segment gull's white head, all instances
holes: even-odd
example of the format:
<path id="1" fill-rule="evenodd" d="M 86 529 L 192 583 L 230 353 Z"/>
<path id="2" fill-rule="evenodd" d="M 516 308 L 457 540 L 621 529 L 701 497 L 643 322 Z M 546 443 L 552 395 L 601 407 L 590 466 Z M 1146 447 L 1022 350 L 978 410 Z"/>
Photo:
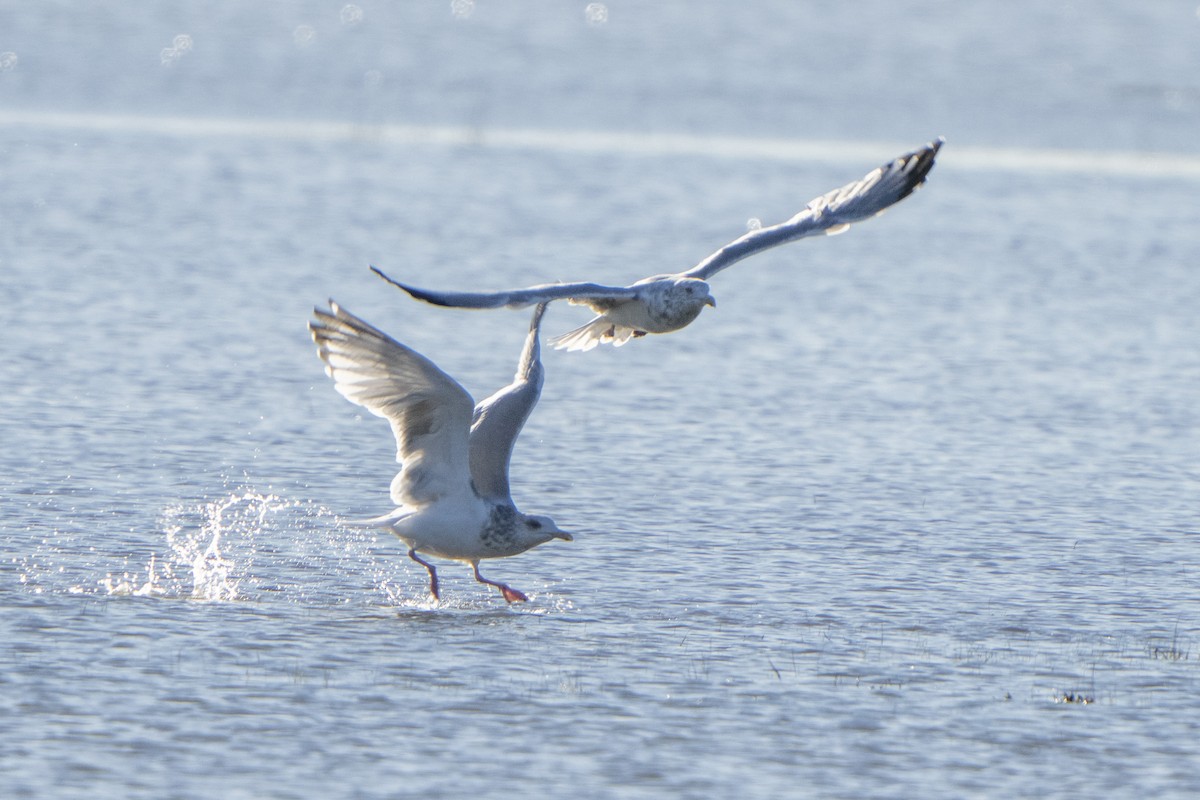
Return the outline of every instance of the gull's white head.
<path id="1" fill-rule="evenodd" d="M 716 302 L 711 293 L 710 285 L 705 281 L 697 278 L 680 277 L 674 281 L 672 294 L 682 303 L 697 307 L 697 312 L 704 306 L 716 307 Z"/>
<path id="2" fill-rule="evenodd" d="M 533 547 L 557 538 L 566 541 L 573 541 L 573 535 L 559 528 L 552 518 L 547 516 L 537 515 L 522 515 L 516 524 L 517 533 L 524 543 L 529 542 L 528 547 Z"/>
<path id="3" fill-rule="evenodd" d="M 680 329 L 690 323 L 698 316 L 705 306 L 716 306 L 715 301 L 711 295 L 709 285 L 701 279 L 684 277 L 673 277 L 659 282 L 655 300 L 646 302 L 650 325 L 646 326 L 647 332 L 664 333 Z"/>

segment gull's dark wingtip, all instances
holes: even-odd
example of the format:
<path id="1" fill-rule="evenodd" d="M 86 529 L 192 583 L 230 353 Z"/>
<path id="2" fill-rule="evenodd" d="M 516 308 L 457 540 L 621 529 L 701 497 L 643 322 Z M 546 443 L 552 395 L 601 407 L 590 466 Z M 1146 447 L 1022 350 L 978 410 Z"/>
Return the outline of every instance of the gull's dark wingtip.
<path id="1" fill-rule="evenodd" d="M 933 167 L 938 153 L 945 140 L 943 136 L 938 136 L 923 147 L 901 158 L 902 168 L 908 174 L 903 191 L 897 199 L 903 199 L 925 183 L 926 178 Z"/>
<path id="2" fill-rule="evenodd" d="M 914 154 L 917 162 L 914 172 L 919 173 L 922 180 L 932 168 L 940 149 L 945 142 L 944 136 L 939 136 L 932 140 Z"/>
<path id="3" fill-rule="evenodd" d="M 339 309 L 338 305 L 333 299 L 328 299 L 327 307 L 317 306 L 313 306 L 313 315 L 315 319 L 309 322 L 310 330 L 315 325 L 321 325 L 327 320 L 334 319 Z"/>
<path id="4" fill-rule="evenodd" d="M 374 273 L 386 282 L 403 290 L 411 293 L 410 287 L 407 286 L 391 278 L 375 265 L 372 264 L 368 266 Z"/>
<path id="5" fill-rule="evenodd" d="M 400 282 L 390 277 L 374 265 L 369 265 L 371 270 L 386 282 L 402 290 L 414 298 L 431 304 L 446 307 L 451 305 L 436 295 L 418 288 Z"/>

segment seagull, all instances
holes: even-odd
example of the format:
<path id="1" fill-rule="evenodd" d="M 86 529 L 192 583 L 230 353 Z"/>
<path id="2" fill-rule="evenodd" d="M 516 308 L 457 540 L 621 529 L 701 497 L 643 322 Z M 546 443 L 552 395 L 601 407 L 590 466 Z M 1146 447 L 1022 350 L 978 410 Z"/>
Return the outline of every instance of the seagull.
<path id="1" fill-rule="evenodd" d="M 684 272 L 651 276 L 627 286 L 610 286 L 587 282 L 546 284 L 508 291 L 486 292 L 444 292 L 421 289 L 393 279 L 372 264 L 371 268 L 380 277 L 418 299 L 435 305 L 473 309 L 516 308 L 563 299 L 574 305 L 585 305 L 599 316 L 578 328 L 548 341 L 558 349 L 587 351 L 606 341 L 618 346 L 649 333 L 668 333 L 684 327 L 696 319 L 705 306 L 716 307 L 707 280 L 729 266 L 756 253 L 795 240 L 819 234 L 833 235 L 845 231 L 851 224 L 874 217 L 912 193 L 923 184 L 945 139 L 940 137 L 924 146 L 901 156 L 869 172 L 862 178 L 811 200 L 802 211 L 783 223 L 752 230 L 716 251 Z"/>
<path id="2" fill-rule="evenodd" d="M 540 359 L 539 330 L 546 304 L 536 306 L 513 382 L 478 404 L 461 385 L 426 358 L 331 301 L 329 311 L 317 307 L 308 328 L 337 391 L 352 402 L 389 421 L 397 444 L 397 459 L 403 466 L 391 483 L 390 494 L 397 509 L 362 524 L 387 529 L 409 546 L 408 556 L 428 570 L 432 597 L 440 599 L 436 568 L 421 555 L 468 562 L 477 581 L 497 588 L 508 603 L 526 601 L 528 596 L 505 584 L 481 576 L 478 564 L 481 559 L 513 556 L 553 539 L 572 540 L 572 535 L 560 529 L 550 517 L 520 513 L 511 499 L 508 470 L 514 443 L 540 396 L 544 375 Z"/>

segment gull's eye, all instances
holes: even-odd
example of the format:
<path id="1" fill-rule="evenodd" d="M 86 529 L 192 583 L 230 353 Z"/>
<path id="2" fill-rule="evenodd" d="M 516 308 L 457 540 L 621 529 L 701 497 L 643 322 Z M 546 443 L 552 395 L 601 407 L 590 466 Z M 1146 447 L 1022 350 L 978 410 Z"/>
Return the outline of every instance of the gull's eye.
<path id="1" fill-rule="evenodd" d="M 542 528 L 542 524 L 536 520 L 528 520 L 527 525 L 530 529 L 535 530 L 539 530 Z"/>

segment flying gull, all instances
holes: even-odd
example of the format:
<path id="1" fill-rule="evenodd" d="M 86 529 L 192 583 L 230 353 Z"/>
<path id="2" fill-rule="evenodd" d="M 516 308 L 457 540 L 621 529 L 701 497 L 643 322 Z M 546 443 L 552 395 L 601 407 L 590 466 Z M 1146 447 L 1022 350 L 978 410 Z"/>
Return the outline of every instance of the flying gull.
<path id="1" fill-rule="evenodd" d="M 392 279 L 375 266 L 371 267 L 379 276 L 418 299 L 441 306 L 481 309 L 506 307 L 516 308 L 563 299 L 573 304 L 586 306 L 599 315 L 579 328 L 548 341 L 557 348 L 587 351 L 606 341 L 619 346 L 635 337 L 678 330 L 693 321 L 705 306 L 715 306 L 707 280 L 730 265 L 761 251 L 816 234 L 830 235 L 843 232 L 853 223 L 872 218 L 909 195 L 924 182 L 944 141 L 941 137 L 925 146 L 897 158 L 869 172 L 865 177 L 813 199 L 805 208 L 786 222 L 753 230 L 716 251 L 687 271 L 648 277 L 628 286 L 609 286 L 588 282 L 545 284 L 517 290 L 490 292 L 441 292 L 418 288 Z"/>
<path id="2" fill-rule="evenodd" d="M 514 442 L 538 400 L 543 382 L 539 342 L 540 323 L 546 304 L 536 306 L 513 382 L 477 405 L 466 390 L 431 361 L 331 301 L 329 311 L 316 308 L 309 329 L 339 394 L 390 422 L 397 444 L 397 459 L 403 466 L 391 483 L 391 499 L 399 506 L 392 512 L 363 523 L 389 530 L 409 546 L 408 556 L 429 570 L 431 595 L 439 599 L 437 571 L 422 555 L 464 561 L 472 565 L 476 580 L 497 587 L 508 603 L 528 600 L 519 590 L 480 575 L 479 560 L 512 556 L 554 539 L 573 540 L 550 517 L 520 513 L 511 499 L 508 470 Z"/>

